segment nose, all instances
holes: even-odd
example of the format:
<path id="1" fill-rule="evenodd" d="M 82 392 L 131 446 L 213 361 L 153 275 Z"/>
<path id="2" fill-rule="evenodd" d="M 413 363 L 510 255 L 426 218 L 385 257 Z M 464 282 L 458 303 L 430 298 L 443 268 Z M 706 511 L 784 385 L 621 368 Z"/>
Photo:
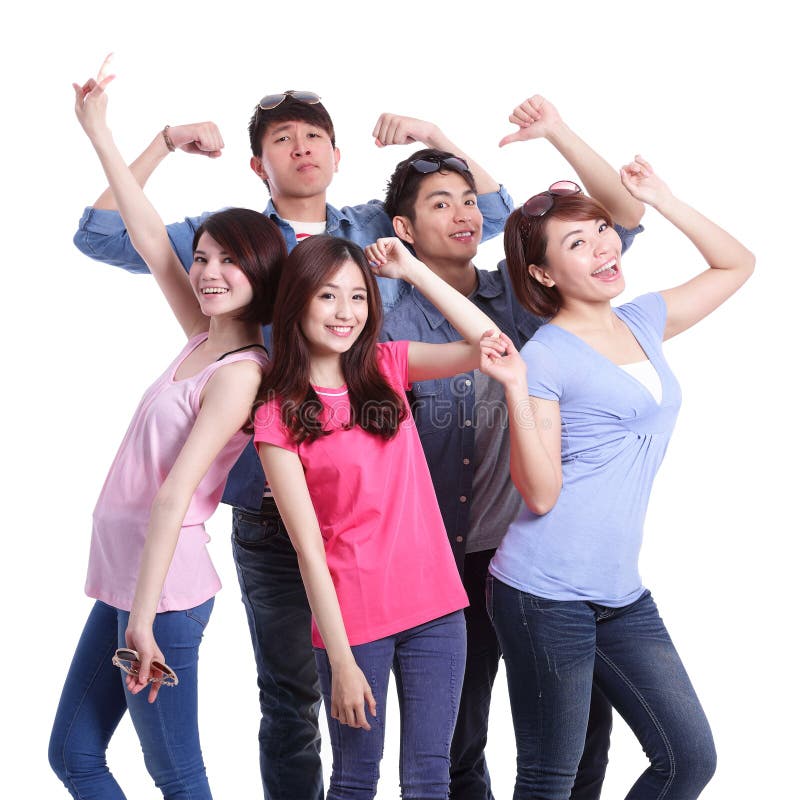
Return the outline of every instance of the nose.
<path id="1" fill-rule="evenodd" d="M 220 274 L 219 264 L 216 259 L 210 258 L 203 264 L 201 275 L 202 279 L 207 280 L 213 280 L 219 278 Z"/>
<path id="2" fill-rule="evenodd" d="M 302 157 L 311 153 L 310 146 L 306 143 L 301 143 L 303 142 L 295 144 L 293 151 L 294 158 Z"/>
<path id="3" fill-rule="evenodd" d="M 337 319 L 343 320 L 347 320 L 351 319 L 353 315 L 350 301 L 346 298 L 341 298 L 337 306 L 335 315 Z"/>

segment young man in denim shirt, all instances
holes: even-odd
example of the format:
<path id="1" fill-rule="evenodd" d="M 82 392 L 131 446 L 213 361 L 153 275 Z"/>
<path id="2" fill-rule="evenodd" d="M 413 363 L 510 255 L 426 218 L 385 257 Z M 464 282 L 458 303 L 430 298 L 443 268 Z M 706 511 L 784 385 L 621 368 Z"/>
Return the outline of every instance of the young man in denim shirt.
<path id="1" fill-rule="evenodd" d="M 412 408 L 452 547 L 471 603 L 467 610 L 467 660 L 459 715 L 451 748 L 451 800 L 489 800 L 493 798 L 484 753 L 487 736 L 490 696 L 501 653 L 486 607 L 484 593 L 489 561 L 522 504 L 509 473 L 509 440 L 503 387 L 476 370 L 451 379 L 419 382 L 412 385 Z M 495 271 L 479 270 L 472 264 L 485 222 L 478 206 L 475 180 L 463 161 L 440 149 L 421 150 L 399 164 L 390 181 L 385 203 L 398 237 L 412 247 L 418 259 L 479 306 L 520 348 L 542 322 L 520 306 L 513 293 L 504 261 Z M 552 142 L 574 169 L 589 193 L 605 204 L 616 221 L 625 248 L 641 228 L 636 228 L 644 209 L 623 187 L 616 172 L 565 125 L 554 107 L 538 95 L 519 106 L 510 119 L 520 127 L 500 143 L 542 137 Z M 422 295 L 410 288 L 386 316 L 383 335 L 389 340 L 456 341 L 462 337 Z M 599 694 L 593 701 L 586 748 L 572 796 L 576 800 L 599 798 L 606 767 L 611 725 L 611 706 Z"/>
<path id="2" fill-rule="evenodd" d="M 256 660 L 262 717 L 259 734 L 262 779 L 266 800 L 321 800 L 323 795 L 318 718 L 320 696 L 310 638 L 310 613 L 294 552 L 271 497 L 265 494 L 265 480 L 254 448 L 248 447 L 230 474 L 222 501 L 233 506 L 233 551 Z M 264 212 L 278 224 L 290 250 L 305 236 L 324 232 L 365 245 L 394 232 L 380 201 L 338 209 L 326 203 L 326 192 L 338 167 L 339 157 L 332 120 L 315 93 L 290 91 L 264 97 L 255 108 L 249 126 L 252 155 L 249 166 L 267 186 L 271 197 Z M 97 260 L 140 274 L 148 271 L 130 242 L 109 189 L 83 214 L 74 241 L 81 252 Z M 215 124 L 208 122 L 163 128 L 131 166 L 143 186 L 159 163 L 175 150 L 217 158 L 224 144 Z M 403 144 L 416 141 L 462 154 L 435 124 L 407 117 L 383 113 L 372 132 L 378 145 Z M 506 191 L 471 161 L 487 238 L 500 232 L 512 206 Z M 208 213 L 167 226 L 172 243 L 187 270 L 192 265 L 192 235 Z M 400 282 L 379 279 L 385 308 L 396 304 Z M 264 328 L 265 342 L 269 347 L 270 329 Z"/>

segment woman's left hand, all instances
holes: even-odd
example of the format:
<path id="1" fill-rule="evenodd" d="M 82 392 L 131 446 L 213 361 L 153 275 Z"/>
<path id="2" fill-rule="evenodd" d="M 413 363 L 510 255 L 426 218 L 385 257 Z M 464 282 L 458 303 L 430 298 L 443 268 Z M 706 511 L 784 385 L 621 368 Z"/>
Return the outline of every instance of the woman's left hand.
<path id="1" fill-rule="evenodd" d="M 150 692 L 148 698 L 149 703 L 155 702 L 161 685 L 159 681 L 149 682 L 149 677 L 156 678 L 160 677 L 160 672 L 150 666 L 153 660 L 165 663 L 164 657 L 152 633 L 152 627 L 144 630 L 135 630 L 129 626 L 126 630 L 125 637 L 127 647 L 138 652 L 140 661 L 139 662 L 138 675 L 126 675 L 125 680 L 128 690 L 133 694 L 137 694 L 150 684 Z"/>
<path id="2" fill-rule="evenodd" d="M 414 283 L 411 277 L 415 268 L 422 267 L 421 263 L 410 253 L 400 239 L 395 237 L 383 237 L 365 248 L 366 255 L 373 273 L 377 276 L 404 280 Z"/>
<path id="3" fill-rule="evenodd" d="M 633 161 L 620 169 L 620 177 L 623 184 L 632 196 L 638 200 L 656 208 L 671 196 L 672 194 L 665 182 L 655 174 L 651 165 L 638 154 Z"/>
<path id="4" fill-rule="evenodd" d="M 107 96 L 104 89 L 116 76 L 107 73 L 111 57 L 110 53 L 103 62 L 96 78 L 91 78 L 82 85 L 74 83 L 72 85 L 75 92 L 75 112 L 79 122 L 89 138 L 93 139 L 99 132 L 107 130 L 106 117 Z"/>

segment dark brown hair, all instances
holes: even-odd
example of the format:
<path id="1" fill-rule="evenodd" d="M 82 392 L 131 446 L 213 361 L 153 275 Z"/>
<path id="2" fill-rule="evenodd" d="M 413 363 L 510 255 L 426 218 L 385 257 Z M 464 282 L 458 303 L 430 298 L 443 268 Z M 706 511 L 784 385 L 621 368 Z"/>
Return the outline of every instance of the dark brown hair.
<path id="1" fill-rule="evenodd" d="M 244 322 L 257 322 L 265 326 L 272 321 L 274 302 L 282 268 L 287 255 L 287 250 L 284 238 L 276 224 L 259 212 L 243 208 L 232 208 L 213 214 L 205 219 L 195 232 L 192 245 L 192 252 L 196 250 L 200 238 L 204 232 L 212 237 L 218 245 L 230 254 L 249 281 L 253 291 L 253 298 L 236 318 Z"/>
<path id="2" fill-rule="evenodd" d="M 392 438 L 407 415 L 405 402 L 378 369 L 376 344 L 382 327 L 382 309 L 379 291 L 363 250 L 353 242 L 326 235 L 317 235 L 300 242 L 289 255 L 276 296 L 270 365 L 264 377 L 253 407 L 253 419 L 258 406 L 275 398 L 281 398 L 281 419 L 296 442 L 312 441 L 331 432 L 324 430 L 320 418 L 322 404 L 310 383 L 310 354 L 307 341 L 301 329 L 301 321 L 311 301 L 329 277 L 347 261 L 353 261 L 362 272 L 367 290 L 367 317 L 364 328 L 350 349 L 341 354 L 341 362 L 350 402 L 350 427 L 356 426 L 387 439 Z"/>
<path id="3" fill-rule="evenodd" d="M 434 149 L 423 149 L 417 151 L 397 165 L 387 184 L 387 190 L 384 202 L 384 210 L 391 220 L 394 216 L 404 216 L 414 222 L 414 207 L 419 193 L 420 185 L 427 176 L 439 172 L 453 172 L 462 176 L 470 189 L 477 194 L 477 190 L 473 174 L 469 171 L 461 171 L 449 168 L 445 165 L 441 165 L 435 172 L 421 173 L 411 166 L 411 162 L 421 159 L 431 159 L 440 161 L 454 156 L 450 152 Z"/>
<path id="4" fill-rule="evenodd" d="M 302 121 L 318 127 L 325 131 L 331 139 L 331 144 L 335 148 L 335 134 L 332 120 L 322 103 L 307 104 L 288 95 L 276 108 L 267 110 L 261 109 L 260 104 L 255 107 L 248 126 L 251 150 L 255 157 L 260 158 L 262 154 L 262 141 L 268 127 L 276 122 Z"/>
<path id="5" fill-rule="evenodd" d="M 549 219 L 585 221 L 599 219 L 605 220 L 609 225 L 613 224 L 611 216 L 605 207 L 598 201 L 584 194 L 576 194 L 565 196 L 553 196 L 553 207 L 543 216 L 534 217 L 526 216 L 519 207 L 507 219 L 504 231 L 504 249 L 509 274 L 514 292 L 521 305 L 536 315 L 551 318 L 561 309 L 562 298 L 558 288 L 545 286 L 528 273 L 528 266 L 532 264 L 546 269 L 547 264 L 545 255 L 548 243 L 547 224 Z"/>

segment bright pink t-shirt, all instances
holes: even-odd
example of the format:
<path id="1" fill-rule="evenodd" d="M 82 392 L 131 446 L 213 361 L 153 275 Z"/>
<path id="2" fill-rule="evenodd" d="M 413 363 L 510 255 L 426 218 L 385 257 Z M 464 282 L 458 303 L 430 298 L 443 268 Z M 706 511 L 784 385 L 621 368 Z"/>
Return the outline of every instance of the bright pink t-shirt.
<path id="1" fill-rule="evenodd" d="M 88 595 L 119 609 L 130 610 L 132 604 L 153 501 L 190 433 L 199 412 L 201 392 L 216 370 L 235 361 L 253 360 L 265 367 L 268 359 L 263 351 L 253 349 L 231 354 L 183 380 L 174 380 L 175 372 L 187 356 L 208 337 L 205 332 L 191 339 L 169 367 L 144 394 L 108 474 L 93 514 L 93 530 L 85 591 Z M 165 581 L 157 611 L 184 610 L 198 605 L 214 595 L 221 585 L 206 548 L 209 538 L 203 525 L 217 508 L 230 470 L 250 438 L 240 430 L 218 455 L 196 489 L 186 514 L 172 561 Z"/>
<path id="2" fill-rule="evenodd" d="M 294 444 L 280 418 L 280 401 L 274 400 L 258 409 L 255 419 L 255 443 L 266 442 L 297 453 L 305 470 L 306 479 L 324 541 L 327 562 L 333 581 L 351 646 L 374 641 L 464 608 L 468 603 L 450 547 L 419 437 L 410 412 L 393 439 L 386 440 L 359 427 L 343 429 L 349 418 L 349 401 L 346 385 L 335 389 L 314 387 L 324 407 L 325 428 L 334 432 L 310 443 Z M 408 384 L 408 341 L 378 344 L 378 367 L 404 399 Z M 316 647 L 324 646 L 315 623 L 311 636 Z"/>

